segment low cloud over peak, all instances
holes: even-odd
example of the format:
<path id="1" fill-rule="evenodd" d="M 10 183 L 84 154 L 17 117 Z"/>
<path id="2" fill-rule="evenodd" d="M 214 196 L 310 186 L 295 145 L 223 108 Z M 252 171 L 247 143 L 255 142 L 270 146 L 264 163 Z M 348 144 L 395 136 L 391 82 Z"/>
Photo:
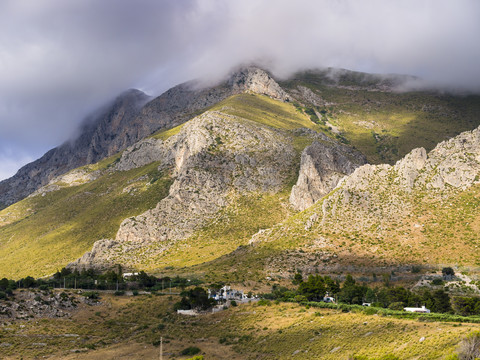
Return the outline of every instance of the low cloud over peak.
<path id="1" fill-rule="evenodd" d="M 444 1 L 440 0 L 407 1 L 301 0 L 252 0 L 234 1 L 212 0 L 159 1 L 155 0 L 71 0 L 42 0 L 34 2 L 8 0 L 0 2 L 0 164 L 16 163 L 20 166 L 26 159 L 35 158 L 72 135 L 83 117 L 92 110 L 126 89 L 135 87 L 156 95 L 178 83 L 194 78 L 218 80 L 240 63 L 255 63 L 268 67 L 276 76 L 285 77 L 301 68 L 338 67 L 367 72 L 408 74 L 418 76 L 431 86 L 480 92 L 480 44 L 476 38 L 480 32 L 480 2 L 473 0 Z M 0 178 L 12 175 L 12 170 L 0 165 Z"/>

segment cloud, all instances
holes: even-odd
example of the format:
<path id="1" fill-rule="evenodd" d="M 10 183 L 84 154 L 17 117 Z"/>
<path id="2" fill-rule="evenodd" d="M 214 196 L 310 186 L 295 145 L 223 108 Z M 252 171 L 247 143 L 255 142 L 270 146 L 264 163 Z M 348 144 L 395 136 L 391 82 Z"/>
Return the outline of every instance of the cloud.
<path id="1" fill-rule="evenodd" d="M 217 80 L 239 63 L 255 62 L 267 65 L 277 76 L 285 76 L 299 69 L 328 66 L 378 73 L 400 73 L 418 75 L 435 86 L 480 91 L 480 44 L 476 38 L 480 32 L 480 2 L 473 0 L 426 0 L 422 1 L 346 0 L 250 0 L 234 1 L 212 0 L 101 0 L 41 0 L 37 1 L 5 0 L 0 3 L 0 159 L 6 159 L 14 153 L 28 154 L 27 158 L 17 156 L 18 164 L 28 158 L 34 158 L 71 136 L 84 116 L 125 89 L 135 87 L 157 94 L 180 82 L 199 77 Z M 8 173 L 6 163 L 1 161 L 0 175 Z"/>

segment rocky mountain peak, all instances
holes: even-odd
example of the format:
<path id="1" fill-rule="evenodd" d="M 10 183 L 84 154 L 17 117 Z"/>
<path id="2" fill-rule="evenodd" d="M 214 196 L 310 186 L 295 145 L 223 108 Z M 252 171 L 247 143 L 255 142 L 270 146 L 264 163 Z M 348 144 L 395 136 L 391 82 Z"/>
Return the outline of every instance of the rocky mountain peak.
<path id="1" fill-rule="evenodd" d="M 241 68 L 233 73 L 228 81 L 228 85 L 231 86 L 234 92 L 240 92 L 249 91 L 263 95 L 266 95 L 278 100 L 285 101 L 289 101 L 290 97 L 270 75 L 264 70 L 254 66 Z"/>

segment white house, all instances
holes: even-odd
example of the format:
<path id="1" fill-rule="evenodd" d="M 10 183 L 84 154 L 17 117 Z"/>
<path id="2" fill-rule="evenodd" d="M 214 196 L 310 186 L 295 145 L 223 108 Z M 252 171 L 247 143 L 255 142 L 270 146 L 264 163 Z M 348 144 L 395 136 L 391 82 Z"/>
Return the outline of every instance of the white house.
<path id="1" fill-rule="evenodd" d="M 223 287 L 217 291 L 208 289 L 208 294 L 209 298 L 212 298 L 217 301 L 239 300 L 240 301 L 248 299 L 248 296 L 244 294 L 245 293 L 241 290 L 237 290 L 233 289 L 232 290 L 230 286 L 225 286 Z"/>
<path id="2" fill-rule="evenodd" d="M 420 307 L 422 308 L 410 307 L 406 307 L 405 306 L 404 311 L 410 312 L 421 313 L 430 313 L 431 311 L 424 306 Z"/>
<path id="3" fill-rule="evenodd" d="M 123 273 L 123 277 L 124 279 L 129 278 L 135 276 L 136 276 L 140 273 L 135 272 L 133 273 Z"/>

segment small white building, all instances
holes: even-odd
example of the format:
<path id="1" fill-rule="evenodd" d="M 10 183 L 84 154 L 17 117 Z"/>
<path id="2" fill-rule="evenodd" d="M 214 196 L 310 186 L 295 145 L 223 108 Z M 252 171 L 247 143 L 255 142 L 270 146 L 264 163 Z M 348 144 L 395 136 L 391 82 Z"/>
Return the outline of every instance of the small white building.
<path id="1" fill-rule="evenodd" d="M 139 275 L 139 273 L 138 272 L 135 272 L 131 273 L 123 273 L 123 277 L 124 279 L 133 277 Z"/>
<path id="2" fill-rule="evenodd" d="M 424 306 L 420 307 L 422 308 L 412 307 L 406 307 L 405 306 L 404 311 L 410 312 L 421 313 L 430 313 L 431 311 Z"/>
<path id="3" fill-rule="evenodd" d="M 223 301 L 236 300 L 241 301 L 249 299 L 247 295 L 241 290 L 237 290 L 233 289 L 232 290 L 230 286 L 225 286 L 218 290 L 214 290 L 208 289 L 208 294 L 209 298 L 212 298 L 217 301 Z"/>

